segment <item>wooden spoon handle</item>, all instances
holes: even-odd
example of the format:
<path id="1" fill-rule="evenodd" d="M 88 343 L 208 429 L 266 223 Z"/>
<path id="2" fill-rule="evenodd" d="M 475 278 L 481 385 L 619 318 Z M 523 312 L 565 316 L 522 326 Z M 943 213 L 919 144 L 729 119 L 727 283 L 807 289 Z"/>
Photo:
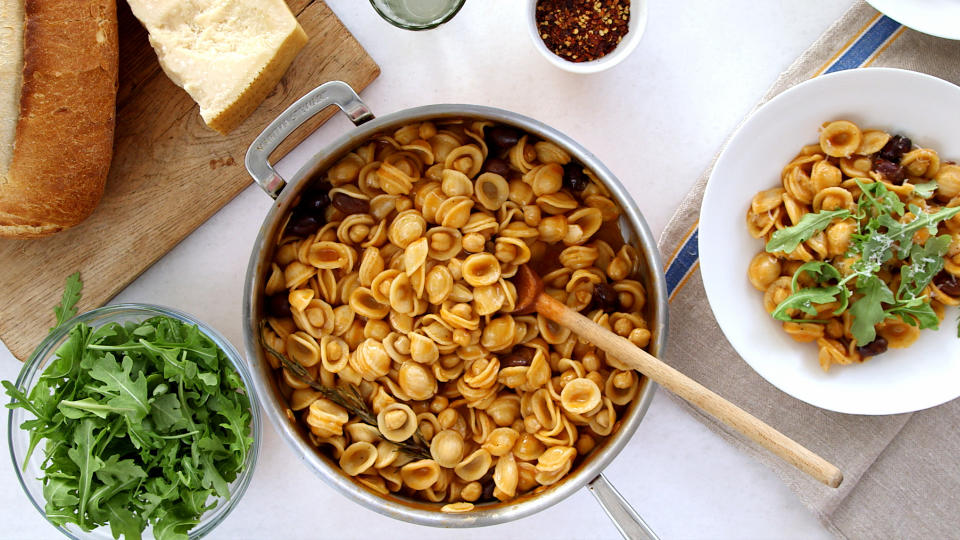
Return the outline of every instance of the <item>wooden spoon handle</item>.
<path id="1" fill-rule="evenodd" d="M 546 294 L 540 294 L 536 301 L 536 311 L 570 330 L 690 403 L 723 422 L 794 466 L 827 485 L 835 488 L 839 486 L 843 477 L 839 469 L 821 457 L 705 387 L 625 339 L 604 328 Z"/>

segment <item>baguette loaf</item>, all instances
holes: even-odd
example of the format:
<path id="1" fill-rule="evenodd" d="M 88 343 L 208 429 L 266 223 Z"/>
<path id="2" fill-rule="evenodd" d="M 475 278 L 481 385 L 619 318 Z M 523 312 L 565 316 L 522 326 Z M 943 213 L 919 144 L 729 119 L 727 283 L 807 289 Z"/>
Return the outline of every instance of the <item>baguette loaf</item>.
<path id="1" fill-rule="evenodd" d="M 45 236 L 77 224 L 91 213 L 101 198 L 112 154 L 118 67 L 118 42 L 115 0 L 0 0 L 0 116 L 0 236 L 17 237 Z"/>
<path id="2" fill-rule="evenodd" d="M 307 42 L 307 36 L 283 0 L 128 0 L 133 12 L 146 28 L 161 65 L 170 79 L 185 90 L 199 104 L 201 117 L 210 128 L 225 134 L 241 123 L 275 87 L 295 57 Z"/>

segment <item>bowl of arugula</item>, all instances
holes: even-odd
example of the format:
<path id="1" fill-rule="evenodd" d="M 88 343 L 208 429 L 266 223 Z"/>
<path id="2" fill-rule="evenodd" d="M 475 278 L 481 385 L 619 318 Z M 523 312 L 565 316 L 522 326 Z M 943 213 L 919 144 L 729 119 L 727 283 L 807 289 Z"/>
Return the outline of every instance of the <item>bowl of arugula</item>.
<path id="1" fill-rule="evenodd" d="M 837 119 L 911 139 L 915 148 L 936 149 L 943 163 L 960 159 L 960 87 L 925 74 L 891 68 L 870 68 L 837 72 L 808 80 L 774 97 L 742 124 L 718 159 L 705 190 L 699 225 L 700 268 L 708 301 L 722 331 L 738 354 L 765 380 L 794 397 L 821 408 L 844 413 L 873 415 L 905 413 L 932 407 L 960 396 L 960 344 L 957 307 L 947 307 L 939 321 L 924 297 L 905 298 L 906 285 L 892 291 L 877 277 L 887 263 L 918 269 L 917 260 L 928 260 L 909 240 L 913 229 L 934 229 L 939 214 L 924 214 L 910 223 L 896 197 L 885 193 L 879 183 L 854 200 L 856 229 L 846 254 L 877 253 L 877 272 L 852 279 L 846 274 L 838 277 L 836 268 L 815 261 L 806 265 L 806 272 L 816 279 L 818 286 L 801 290 L 794 285 L 794 293 L 838 293 L 789 305 L 794 318 L 815 304 L 835 301 L 853 315 L 854 346 L 873 341 L 874 323 L 910 310 L 906 318 L 919 323 L 919 338 L 906 348 L 891 348 L 874 356 L 856 354 L 854 363 L 823 370 L 818 362 L 817 343 L 797 343 L 784 330 L 782 313 L 767 313 L 762 294 L 748 280 L 748 267 L 758 252 L 789 252 L 795 242 L 807 239 L 822 225 L 845 217 L 821 211 L 776 235 L 782 245 L 770 246 L 748 234 L 745 219 L 754 194 L 780 185 L 781 171 L 804 145 L 815 143 L 823 124 Z M 920 291 L 941 266 L 929 265 L 929 272 L 915 272 L 908 283 L 905 273 L 900 284 L 917 282 Z M 937 190 L 937 185 L 916 185 L 915 189 Z M 893 201 L 882 208 L 875 208 L 880 200 Z"/>
<path id="2" fill-rule="evenodd" d="M 69 277 L 62 304 L 56 308 L 57 324 L 29 358 L 15 383 L 2 382 L 11 399 L 7 432 L 10 451 L 20 483 L 35 507 L 66 536 L 73 538 L 140 538 L 175 539 L 200 538 L 208 533 L 229 514 L 247 489 L 256 461 L 261 437 L 258 405 L 250 387 L 250 376 L 235 348 L 219 333 L 189 315 L 168 308 L 138 304 L 109 305 L 73 317 L 81 283 L 77 275 Z"/>

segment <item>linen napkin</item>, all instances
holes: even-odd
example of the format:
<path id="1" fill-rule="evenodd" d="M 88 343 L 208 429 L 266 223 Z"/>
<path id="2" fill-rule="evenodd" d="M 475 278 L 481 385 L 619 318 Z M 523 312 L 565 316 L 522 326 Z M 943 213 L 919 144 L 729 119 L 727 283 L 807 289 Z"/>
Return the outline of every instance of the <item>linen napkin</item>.
<path id="1" fill-rule="evenodd" d="M 700 420 L 738 446 L 770 466 L 839 538 L 955 538 L 960 536 L 960 434 L 956 424 L 960 418 L 960 399 L 917 413 L 886 416 L 858 416 L 825 411 L 790 397 L 765 381 L 744 362 L 725 339 L 709 308 L 698 266 L 697 227 L 700 205 L 711 167 L 699 179 L 669 223 L 658 244 L 666 262 L 667 285 L 671 295 L 671 317 L 665 361 L 836 464 L 846 476 L 839 490 L 826 487 L 783 463 L 716 420 L 685 404 Z M 960 42 L 931 37 L 906 28 L 859 1 L 783 73 L 760 103 L 809 78 L 839 70 L 875 66 L 896 67 L 927 73 L 960 85 Z"/>

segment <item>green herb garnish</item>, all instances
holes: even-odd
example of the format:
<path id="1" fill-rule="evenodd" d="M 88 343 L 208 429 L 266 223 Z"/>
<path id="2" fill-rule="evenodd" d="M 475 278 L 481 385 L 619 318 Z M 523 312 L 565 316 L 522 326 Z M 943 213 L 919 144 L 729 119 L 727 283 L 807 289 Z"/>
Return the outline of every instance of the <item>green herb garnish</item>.
<path id="1" fill-rule="evenodd" d="M 44 440 L 43 485 L 47 518 L 56 525 L 74 524 L 87 531 L 109 523 L 114 538 L 138 539 L 149 524 L 157 539 L 185 539 L 189 530 L 222 498 L 230 497 L 228 486 L 243 469 L 252 443 L 250 406 L 242 381 L 222 350 L 196 327 L 170 317 L 156 316 L 142 322 L 110 323 L 96 329 L 78 322 L 28 395 L 6 380 L 2 383 L 12 400 L 7 408 L 23 408 L 36 417 L 20 425 L 31 434 L 27 461 L 38 443 Z M 61 306 L 56 309 L 58 326 L 73 315 L 82 284 L 77 273 L 69 278 Z"/>
<path id="2" fill-rule="evenodd" d="M 936 235 L 938 224 L 960 213 L 960 207 L 944 208 L 930 214 L 915 205 L 906 207 L 896 194 L 879 182 L 867 183 L 856 181 L 862 193 L 858 201 L 856 215 L 844 210 L 825 211 L 805 215 L 798 224 L 775 232 L 766 246 L 768 252 L 792 252 L 801 243 L 826 228 L 837 219 L 855 218 L 857 231 L 851 238 L 851 244 L 844 258 L 853 261 L 844 273 L 826 261 L 812 261 L 803 265 L 795 272 L 792 284 L 792 294 L 780 303 L 772 315 L 782 321 L 822 323 L 822 320 L 794 318 L 791 314 L 797 311 L 810 315 L 818 314 L 814 304 L 840 303 L 835 316 L 849 307 L 852 316 L 851 333 L 858 344 L 867 345 L 876 338 L 875 326 L 890 317 L 897 317 L 922 329 L 938 327 L 939 321 L 923 291 L 944 266 L 943 256 L 947 253 L 951 240 L 950 235 L 932 236 L 922 245 L 915 244 L 912 237 L 923 229 Z M 904 262 L 899 268 L 901 280 L 895 292 L 889 286 L 877 273 L 895 257 Z M 817 287 L 799 288 L 798 279 L 805 272 L 817 282 Z M 936 188 L 935 183 L 915 185 L 915 189 L 921 197 Z M 901 222 L 908 210 L 913 219 Z"/>
<path id="3" fill-rule="evenodd" d="M 875 325 L 883 321 L 887 317 L 882 304 L 895 303 L 895 297 L 885 282 L 875 275 L 858 278 L 856 292 L 862 296 L 850 304 L 850 312 L 852 316 L 851 333 L 859 344 L 867 344 L 872 342 L 876 336 Z"/>
<path id="4" fill-rule="evenodd" d="M 67 277 L 64 291 L 59 305 L 54 308 L 56 319 L 56 325 L 50 329 L 50 333 L 77 314 L 76 304 L 81 298 L 82 283 L 79 272 L 75 273 Z"/>
<path id="5" fill-rule="evenodd" d="M 914 190 L 914 194 L 921 198 L 928 199 L 932 197 L 934 193 L 938 186 L 938 182 L 935 180 L 931 180 L 931 181 L 919 184 L 913 184 Z"/>
<path id="6" fill-rule="evenodd" d="M 823 211 L 805 214 L 797 224 L 774 232 L 766 246 L 766 251 L 771 253 L 781 251 L 785 253 L 791 253 L 802 243 L 825 229 L 836 219 L 843 219 L 850 216 L 850 211 L 843 209 L 829 211 Z"/>

